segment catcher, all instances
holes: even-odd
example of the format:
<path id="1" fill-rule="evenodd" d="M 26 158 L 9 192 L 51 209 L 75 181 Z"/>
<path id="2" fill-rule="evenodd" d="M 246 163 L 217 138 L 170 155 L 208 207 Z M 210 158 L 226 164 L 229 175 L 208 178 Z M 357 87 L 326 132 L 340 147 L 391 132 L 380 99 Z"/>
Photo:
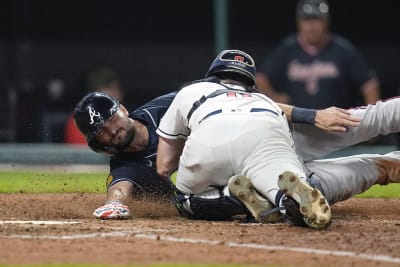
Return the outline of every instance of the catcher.
<path id="1" fill-rule="evenodd" d="M 157 132 L 160 136 L 157 160 L 157 170 L 160 175 L 167 176 L 171 171 L 178 169 L 176 177 L 172 179 L 175 185 L 175 202 L 179 212 L 186 217 L 193 218 L 224 219 L 240 213 L 249 213 L 258 221 L 273 221 L 277 216 L 271 217 L 278 210 L 292 223 L 319 229 L 329 226 L 331 216 L 329 204 L 346 199 L 365 190 L 375 183 L 383 184 L 400 181 L 400 153 L 396 152 L 384 155 L 362 155 L 345 158 L 322 161 L 312 161 L 303 165 L 295 153 L 295 144 L 301 148 L 298 152 L 301 157 L 317 157 L 339 148 L 357 143 L 376 134 L 399 131 L 400 126 L 398 122 L 400 111 L 399 98 L 365 108 L 350 110 L 350 113 L 363 119 L 360 126 L 339 134 L 331 134 L 317 135 L 321 132 L 314 127 L 301 127 L 293 142 L 287 121 L 282 110 L 295 122 L 304 121 L 314 122 L 316 111 L 304 110 L 285 106 L 281 108 L 270 99 L 255 90 L 255 64 L 250 55 L 238 50 L 227 50 L 221 52 L 213 62 L 206 76 L 210 79 L 192 84 L 180 90 L 162 119 Z M 308 137 L 307 132 L 310 128 L 312 134 Z M 296 139 L 303 141 L 296 144 Z"/>

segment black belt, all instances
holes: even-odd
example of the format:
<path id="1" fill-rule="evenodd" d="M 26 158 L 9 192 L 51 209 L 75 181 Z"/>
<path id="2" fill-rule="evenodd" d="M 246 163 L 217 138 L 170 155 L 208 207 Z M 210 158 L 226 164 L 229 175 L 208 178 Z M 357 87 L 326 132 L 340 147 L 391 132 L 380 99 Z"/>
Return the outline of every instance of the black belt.
<path id="1" fill-rule="evenodd" d="M 260 108 L 254 108 L 250 109 L 250 112 L 269 112 L 277 116 L 279 116 L 279 114 L 277 112 L 270 109 Z M 212 116 L 217 114 L 222 113 L 222 109 L 219 109 L 212 112 L 211 112 L 202 118 L 199 122 L 200 123 L 206 119 Z M 231 111 L 234 112 L 234 111 L 235 110 Z"/>

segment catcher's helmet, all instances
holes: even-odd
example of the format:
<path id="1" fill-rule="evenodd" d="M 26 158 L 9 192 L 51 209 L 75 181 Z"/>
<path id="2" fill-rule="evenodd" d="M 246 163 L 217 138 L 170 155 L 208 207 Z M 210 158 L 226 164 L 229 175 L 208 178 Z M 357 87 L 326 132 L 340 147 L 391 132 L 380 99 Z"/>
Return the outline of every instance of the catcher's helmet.
<path id="1" fill-rule="evenodd" d="M 109 154 L 114 154 L 118 152 L 116 148 L 108 146 L 104 146 L 96 141 L 95 137 L 97 133 L 103 126 L 106 120 L 116 113 L 120 107 L 119 101 L 115 98 L 104 93 L 98 92 L 92 92 L 83 97 L 76 107 L 75 106 L 74 115 L 75 123 L 79 129 L 84 135 L 90 148 L 97 152 Z"/>
<path id="2" fill-rule="evenodd" d="M 256 70 L 255 63 L 252 57 L 246 53 L 242 51 L 238 50 L 223 50 L 214 60 L 211 65 L 205 77 L 207 78 L 211 76 L 214 76 L 226 78 L 226 77 L 243 82 L 247 85 L 251 87 L 255 87 L 255 78 Z"/>
<path id="3" fill-rule="evenodd" d="M 321 18 L 325 19 L 329 18 L 329 6 L 327 1 L 325 0 L 299 0 L 296 10 L 297 18 Z"/>

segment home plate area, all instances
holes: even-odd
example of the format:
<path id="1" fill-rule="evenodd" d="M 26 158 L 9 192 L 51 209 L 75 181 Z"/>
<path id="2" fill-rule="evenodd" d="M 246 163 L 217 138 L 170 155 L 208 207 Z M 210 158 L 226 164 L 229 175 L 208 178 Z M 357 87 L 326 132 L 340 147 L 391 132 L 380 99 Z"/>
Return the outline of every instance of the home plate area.
<path id="1" fill-rule="evenodd" d="M 243 223 L 239 220 L 219 222 L 205 221 L 192 221 L 179 217 L 175 210 L 169 202 L 164 200 L 142 200 L 130 204 L 134 217 L 128 220 L 118 221 L 96 220 L 91 217 L 91 211 L 103 202 L 104 195 L 94 194 L 0 194 L 0 264 L 109 264 L 116 265 L 161 263 L 218 264 L 228 263 L 256 265 L 335 266 L 400 266 L 400 260 L 400 204 L 400 200 L 366 199 L 353 199 L 334 205 L 332 224 L 327 230 L 319 231 L 297 227 L 285 223 L 273 224 L 255 224 Z"/>

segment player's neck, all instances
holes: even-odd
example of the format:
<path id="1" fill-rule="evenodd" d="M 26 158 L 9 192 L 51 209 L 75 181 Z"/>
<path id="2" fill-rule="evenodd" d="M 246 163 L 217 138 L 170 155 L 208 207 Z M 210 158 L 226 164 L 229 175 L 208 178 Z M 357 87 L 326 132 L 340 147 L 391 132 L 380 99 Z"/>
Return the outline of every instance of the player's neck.
<path id="1" fill-rule="evenodd" d="M 132 120 L 132 123 L 134 123 L 135 131 L 135 135 L 127 151 L 132 152 L 136 152 L 144 150 L 148 145 L 149 138 L 149 134 L 146 126 L 138 121 Z"/>
<path id="2" fill-rule="evenodd" d="M 237 81 L 230 79 L 225 79 L 221 80 L 221 83 L 228 85 L 238 86 L 242 88 L 237 88 L 240 89 L 245 89 L 248 87 L 245 84 L 239 81 Z"/>

